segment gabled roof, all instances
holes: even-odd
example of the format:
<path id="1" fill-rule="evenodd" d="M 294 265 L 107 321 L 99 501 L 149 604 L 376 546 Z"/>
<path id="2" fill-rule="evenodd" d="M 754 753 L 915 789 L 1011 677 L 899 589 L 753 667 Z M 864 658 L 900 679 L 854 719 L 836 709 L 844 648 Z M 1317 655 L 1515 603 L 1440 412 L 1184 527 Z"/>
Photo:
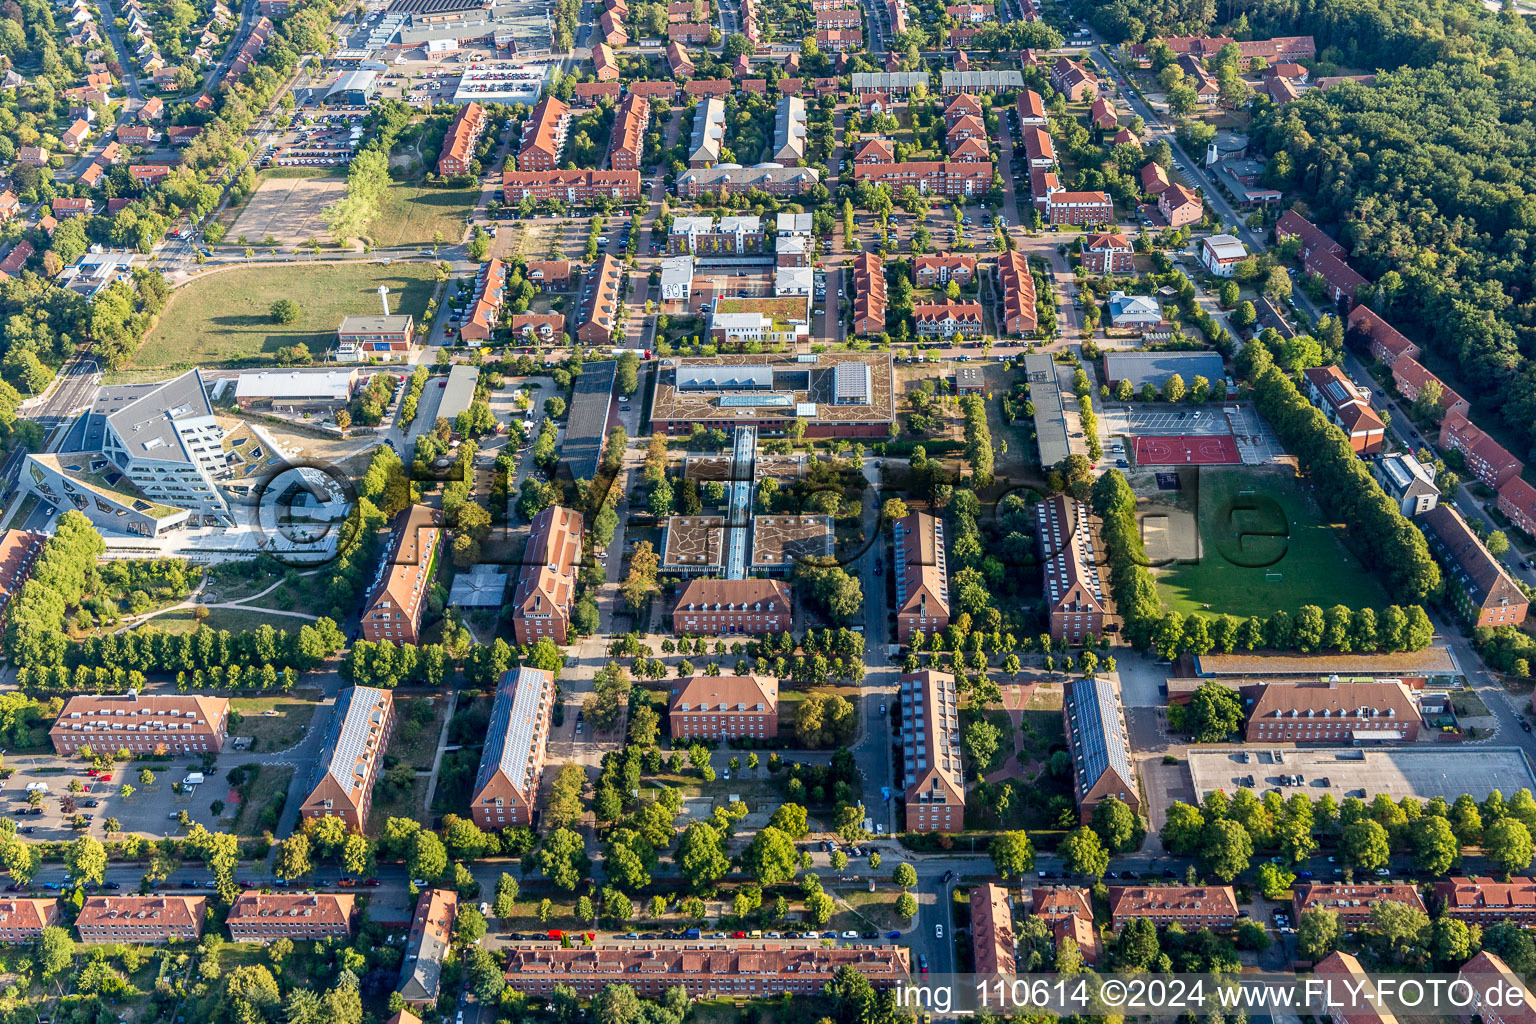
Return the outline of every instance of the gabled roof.
<path id="1" fill-rule="evenodd" d="M 487 728 L 487 736 L 474 787 L 476 794 L 483 790 L 498 773 L 530 802 L 537 796 L 532 791 L 537 784 L 543 761 L 544 726 L 553 685 L 552 672 L 522 666 L 504 673 L 499 683 Z"/>
<path id="2" fill-rule="evenodd" d="M 734 711 L 755 711 L 760 704 L 764 712 L 775 712 L 778 706 L 779 684 L 776 678 L 764 676 L 716 676 L 694 675 L 677 681 L 671 690 L 669 708 L 671 712 L 690 711 L 724 713 Z"/>
<path id="3" fill-rule="evenodd" d="M 1136 775 L 1130 758 L 1127 738 L 1114 690 L 1103 678 L 1072 681 L 1066 696 L 1064 712 L 1071 727 L 1072 756 L 1077 769 L 1076 775 L 1080 794 L 1088 792 L 1106 775 L 1114 775 L 1122 791 L 1134 793 L 1136 789 Z"/>

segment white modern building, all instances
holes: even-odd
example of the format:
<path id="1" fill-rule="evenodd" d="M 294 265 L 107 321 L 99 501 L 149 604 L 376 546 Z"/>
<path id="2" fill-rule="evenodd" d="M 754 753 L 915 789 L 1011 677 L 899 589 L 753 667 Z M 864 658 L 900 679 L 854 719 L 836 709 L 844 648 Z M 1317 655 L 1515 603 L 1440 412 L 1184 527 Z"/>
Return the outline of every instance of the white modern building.
<path id="1" fill-rule="evenodd" d="M 1231 277 L 1236 263 L 1246 258 L 1248 254 L 1242 242 L 1232 235 L 1221 234 L 1207 237 L 1203 242 L 1200 254 L 1201 264 L 1214 275 L 1222 277 Z"/>
<path id="2" fill-rule="evenodd" d="M 663 300 L 673 301 L 678 300 L 686 302 L 691 297 L 694 268 L 694 258 L 689 254 L 662 259 L 660 281 Z"/>
<path id="3" fill-rule="evenodd" d="M 813 292 L 814 269 L 809 266 L 780 266 L 775 269 L 775 296 L 801 295 L 808 296 Z"/>

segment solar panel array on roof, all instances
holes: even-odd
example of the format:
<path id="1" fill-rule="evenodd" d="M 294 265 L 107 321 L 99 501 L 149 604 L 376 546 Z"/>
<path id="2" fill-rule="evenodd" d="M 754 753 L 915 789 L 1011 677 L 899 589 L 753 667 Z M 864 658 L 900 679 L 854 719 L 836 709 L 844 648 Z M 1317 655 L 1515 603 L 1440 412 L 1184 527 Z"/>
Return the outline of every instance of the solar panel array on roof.
<path id="1" fill-rule="evenodd" d="M 519 790 L 526 791 L 531 783 L 531 765 L 535 757 L 534 743 L 545 695 L 546 673 L 536 669 L 520 668 L 506 672 L 498 689 L 491 714 L 486 748 L 476 782 L 477 791 L 485 786 L 493 772 L 499 769 Z"/>
<path id="2" fill-rule="evenodd" d="M 871 400 L 872 384 L 871 366 L 864 362 L 852 362 L 847 361 L 834 364 L 834 404 L 869 404 Z"/>
<path id="3" fill-rule="evenodd" d="M 375 725 L 382 726 L 382 720 L 374 721 L 375 710 L 385 697 L 385 691 L 371 687 L 352 687 L 341 692 L 329 721 L 321 755 L 317 760 L 311 790 L 322 774 L 329 773 L 349 794 L 360 779 L 358 762 L 370 760 L 379 754 Z"/>
<path id="4" fill-rule="evenodd" d="M 1074 740 L 1073 756 L 1079 767 L 1080 781 L 1084 790 L 1090 787 L 1108 771 L 1113 770 L 1129 784 L 1134 777 L 1125 736 L 1122 728 L 1114 691 L 1108 682 L 1102 679 L 1074 681 L 1068 702 Z"/>
<path id="5" fill-rule="evenodd" d="M 723 395 L 718 401 L 718 405 L 723 408 L 754 408 L 763 407 L 788 408 L 794 403 L 791 395 L 775 393 L 738 395 L 734 394 Z"/>
<path id="6" fill-rule="evenodd" d="M 695 365 L 691 366 L 680 366 L 677 370 L 677 389 L 682 390 L 770 390 L 773 385 L 773 369 L 767 365 L 745 366 L 727 366 Z"/>

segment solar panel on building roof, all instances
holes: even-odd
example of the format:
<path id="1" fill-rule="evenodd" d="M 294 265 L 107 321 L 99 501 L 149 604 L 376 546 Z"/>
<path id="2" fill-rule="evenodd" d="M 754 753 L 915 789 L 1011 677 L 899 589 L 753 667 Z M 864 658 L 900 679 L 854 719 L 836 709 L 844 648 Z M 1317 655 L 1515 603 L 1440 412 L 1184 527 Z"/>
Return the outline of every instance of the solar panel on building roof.
<path id="1" fill-rule="evenodd" d="M 752 366 L 723 366 L 697 365 L 679 367 L 677 371 L 677 387 L 681 390 L 722 390 L 771 389 L 773 381 L 772 368 L 766 365 Z"/>
<path id="2" fill-rule="evenodd" d="M 1074 733 L 1081 749 L 1074 752 L 1079 762 L 1085 787 L 1090 786 L 1111 769 L 1128 782 L 1134 778 L 1124 734 L 1119 725 L 1119 715 L 1113 690 L 1106 680 L 1094 679 L 1074 683 L 1071 690 L 1070 705 Z"/>
<path id="3" fill-rule="evenodd" d="M 787 408 L 793 404 L 792 396 L 776 393 L 767 394 L 725 395 L 720 398 L 718 403 L 720 407 L 726 408 L 737 407 L 766 407 Z"/>

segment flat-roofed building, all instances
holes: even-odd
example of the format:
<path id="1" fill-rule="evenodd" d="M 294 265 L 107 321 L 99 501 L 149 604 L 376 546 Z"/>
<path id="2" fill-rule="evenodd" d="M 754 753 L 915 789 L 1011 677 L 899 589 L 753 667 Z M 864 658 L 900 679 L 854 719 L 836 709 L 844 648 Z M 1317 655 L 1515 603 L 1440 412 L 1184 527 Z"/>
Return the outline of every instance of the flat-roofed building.
<path id="1" fill-rule="evenodd" d="M 295 941 L 335 938 L 343 940 L 351 936 L 356 897 L 349 894 L 323 893 L 266 893 L 248 889 L 237 897 L 229 911 L 226 921 L 232 941 L 267 943 L 283 938 Z"/>
<path id="2" fill-rule="evenodd" d="M 783 994 L 808 998 L 821 996 L 840 968 L 850 967 L 877 989 L 888 989 L 910 978 L 910 956 L 908 948 L 894 945 L 829 948 L 788 947 L 776 942 L 702 945 L 696 941 L 679 944 L 655 942 L 645 947 L 603 944 L 563 949 L 550 946 L 516 946 L 509 951 L 506 975 L 507 986 L 517 992 L 549 996 L 557 985 L 572 988 L 580 998 L 591 998 L 620 978 L 644 999 L 659 999 L 666 990 L 680 985 L 691 999 L 722 997 L 744 1000 Z"/>
<path id="3" fill-rule="evenodd" d="M 1088 824 L 1098 803 L 1110 797 L 1118 798 L 1134 812 L 1139 812 L 1140 798 L 1124 717 L 1112 686 L 1105 679 L 1085 679 L 1066 683 L 1063 713 L 1067 745 L 1073 760 L 1076 795 L 1082 823 Z"/>
<path id="4" fill-rule="evenodd" d="M 786 633 L 792 630 L 792 603 L 789 589 L 782 581 L 753 578 L 736 580 L 712 579 L 693 579 L 686 584 L 673 611 L 673 631 L 680 634 L 720 635 Z"/>
<path id="5" fill-rule="evenodd" d="M 716 575 L 723 572 L 723 555 L 726 537 L 726 519 L 722 516 L 671 516 L 666 519 L 661 557 L 661 571 L 668 574 L 687 575 Z"/>
<path id="6" fill-rule="evenodd" d="M 313 372 L 295 370 L 259 371 L 239 374 L 235 390 L 236 404 L 243 409 L 264 406 L 295 410 L 339 407 L 347 404 L 360 373 L 358 369 L 338 369 Z"/>
<path id="7" fill-rule="evenodd" d="M 1065 495 L 1057 495 L 1036 505 L 1037 531 L 1045 593 L 1053 639 L 1079 643 L 1088 635 L 1102 635 L 1111 610 L 1107 584 L 1100 572 L 1103 546 L 1089 517 L 1087 505 Z"/>
<path id="8" fill-rule="evenodd" d="M 418 503 L 405 509 L 396 516 L 387 539 L 379 575 L 366 600 L 360 616 L 364 638 L 375 642 L 387 639 L 396 644 L 418 642 L 442 533 L 440 511 Z"/>
<path id="9" fill-rule="evenodd" d="M 1035 408 L 1034 419 L 1035 435 L 1041 466 L 1054 467 L 1071 454 L 1058 374 L 1053 358 L 1047 354 L 1031 354 L 1024 357 L 1025 372 L 1029 388 L 1029 396 Z"/>
<path id="10" fill-rule="evenodd" d="M 535 516 L 525 552 L 513 604 L 514 635 L 519 644 L 530 644 L 547 637 L 558 644 L 566 643 L 575 590 L 575 576 L 580 563 L 583 517 L 579 512 L 559 506 L 552 506 Z"/>
<path id="11" fill-rule="evenodd" d="M 1354 743 L 1417 740 L 1420 726 L 1420 711 L 1406 684 L 1399 680 L 1357 681 L 1338 680 L 1318 683 L 1272 683 L 1263 687 L 1253 705 L 1245 733 L 1249 742 L 1288 742 L 1305 743 L 1328 742 Z"/>
<path id="12" fill-rule="evenodd" d="M 927 670 L 900 676 L 902 768 L 906 832 L 959 832 L 964 830 L 965 791 L 959 739 L 958 708 L 954 677 L 948 674 Z"/>
<path id="13" fill-rule="evenodd" d="M 449 951 L 458 909 L 458 895 L 453 889 L 431 888 L 421 894 L 414 914 L 407 939 L 401 971 L 401 979 L 396 991 L 400 993 L 406 1005 L 412 1007 L 429 1007 L 435 1004 L 440 993 L 443 960 Z"/>
<path id="14" fill-rule="evenodd" d="M 1403 515 L 1411 517 L 1420 515 L 1436 506 L 1440 492 L 1434 480 L 1432 468 L 1422 464 L 1412 453 L 1396 453 L 1383 456 L 1372 463 L 1372 473 L 1385 492 L 1398 506 Z M 1510 514 L 1504 507 L 1504 493 L 1513 483 L 1520 482 L 1517 477 L 1500 490 L 1500 507 Z"/>
<path id="15" fill-rule="evenodd" d="M 89 944 L 119 943 L 136 945 L 165 943 L 173 941 L 194 942 L 202 935 L 207 899 L 203 896 L 87 896 L 75 922 L 81 942 Z"/>
<path id="16" fill-rule="evenodd" d="M 500 680 L 489 720 L 487 736 L 475 782 L 471 805 L 472 817 L 478 826 L 488 831 L 532 823 L 537 808 L 555 692 L 553 673 L 525 667 L 506 671 Z"/>
<path id="17" fill-rule="evenodd" d="M 1366 923 L 1375 905 L 1383 903 L 1397 903 L 1423 913 L 1427 911 L 1416 885 L 1403 883 L 1311 883 L 1299 886 L 1293 894 L 1292 907 L 1296 921 L 1308 910 L 1321 909 L 1336 913 L 1345 931 L 1353 931 Z"/>
<path id="18" fill-rule="evenodd" d="M 1225 372 L 1221 354 L 1213 352 L 1154 351 L 1150 352 L 1114 352 L 1104 354 L 1104 379 L 1113 389 L 1120 380 L 1128 380 L 1135 391 L 1147 383 L 1151 383 L 1160 392 L 1171 376 L 1178 374 L 1188 386 L 1195 376 L 1204 376 L 1210 382 L 1224 379 Z"/>
<path id="19" fill-rule="evenodd" d="M 372 687 L 351 687 L 341 692 L 326 724 L 321 751 L 314 764 L 309 785 L 309 794 L 299 809 L 304 818 L 341 817 L 350 829 L 361 832 L 365 829 L 383 759 L 394 725 L 393 695 L 390 691 Z"/>
<path id="20" fill-rule="evenodd" d="M 112 754 L 125 749 L 134 755 L 220 753 L 227 735 L 229 702 L 227 698 L 176 694 L 144 694 L 132 689 L 126 694 L 84 694 L 70 697 L 48 733 L 57 755 L 74 755 L 87 746 L 96 754 Z"/>
<path id="21" fill-rule="evenodd" d="M 992 883 L 984 883 L 973 888 L 970 894 L 970 924 L 973 953 L 973 971 L 978 975 L 1011 975 L 1016 972 L 1015 939 L 1013 928 L 1011 902 L 1007 889 Z"/>
<path id="22" fill-rule="evenodd" d="M 1229 886 L 1170 886 L 1166 887 L 1117 886 L 1109 888 L 1109 898 L 1113 927 L 1118 930 L 1131 920 L 1144 919 L 1159 925 L 1179 923 L 1187 930 L 1206 928 L 1220 930 L 1234 928 L 1238 915 L 1238 907 L 1234 889 Z"/>
<path id="23" fill-rule="evenodd" d="M 752 518 L 750 572 L 783 575 L 790 573 L 796 565 L 809 558 L 830 558 L 833 554 L 834 538 L 832 517 L 825 515 L 760 515 Z"/>
<path id="24" fill-rule="evenodd" d="M 408 357 L 414 338 L 414 321 L 411 315 L 354 315 L 344 317 L 337 331 L 338 346 L 335 353 L 338 361 L 362 361 L 376 359 L 382 362 L 398 361 Z"/>
<path id="25" fill-rule="evenodd" d="M 31 898 L 20 897 L 0 899 L 0 943 L 19 943 L 28 942 L 39 938 L 44 928 L 57 925 L 60 918 L 58 898 Z"/>
<path id="26" fill-rule="evenodd" d="M 897 642 L 907 644 L 915 632 L 929 635 L 944 630 L 950 623 L 950 610 L 943 520 L 927 513 L 913 513 L 893 523 L 895 558 L 893 562 L 897 593 Z"/>
<path id="27" fill-rule="evenodd" d="M 778 679 L 765 676 L 712 676 L 697 675 L 677 680 L 671 691 L 669 705 L 669 727 L 672 738 L 698 738 L 714 740 L 769 739 L 778 736 Z"/>

